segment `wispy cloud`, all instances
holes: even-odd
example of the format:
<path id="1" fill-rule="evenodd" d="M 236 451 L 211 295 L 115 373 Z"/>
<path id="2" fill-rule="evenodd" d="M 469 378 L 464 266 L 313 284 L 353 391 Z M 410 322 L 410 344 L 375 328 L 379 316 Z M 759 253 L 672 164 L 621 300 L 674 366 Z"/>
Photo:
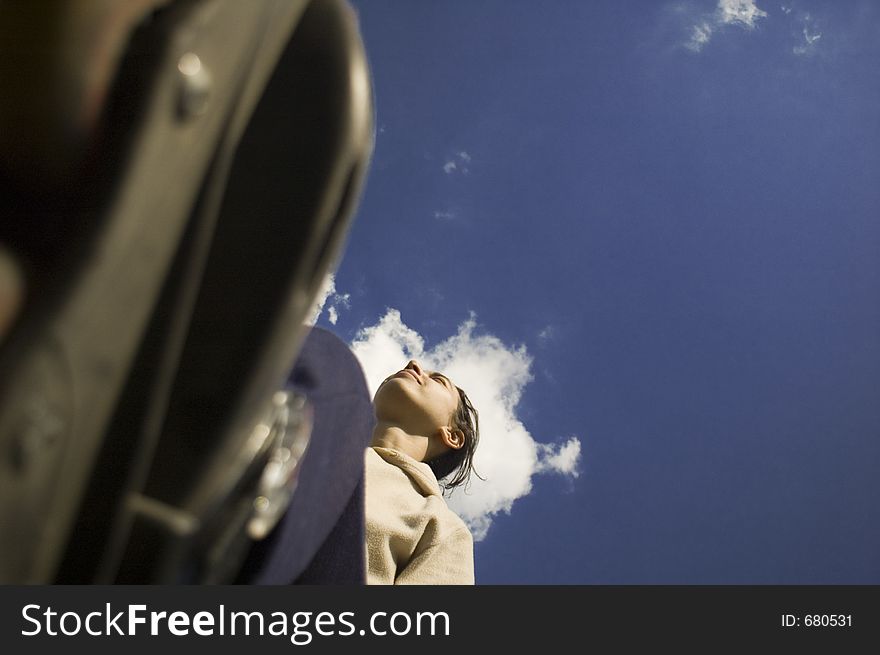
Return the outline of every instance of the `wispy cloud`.
<path id="1" fill-rule="evenodd" d="M 542 329 L 538 332 L 537 337 L 539 344 L 544 345 L 554 337 L 556 332 L 555 328 L 551 325 L 548 325 Z"/>
<path id="2" fill-rule="evenodd" d="M 818 29 L 815 19 L 808 12 L 798 17 L 798 23 L 801 29 L 797 43 L 793 46 L 792 51 L 795 55 L 803 56 L 813 53 L 822 34 Z"/>
<path id="3" fill-rule="evenodd" d="M 466 176 L 469 172 L 469 165 L 471 161 L 471 155 L 465 151 L 460 151 L 456 153 L 443 164 L 443 170 L 448 176 L 456 172 Z"/>
<path id="4" fill-rule="evenodd" d="M 434 211 L 433 215 L 435 219 L 442 220 L 451 220 L 456 217 L 455 213 L 451 211 L 441 211 L 437 210 L 439 211 Z"/>
<path id="5" fill-rule="evenodd" d="M 400 369 L 409 359 L 415 358 L 429 368 L 443 371 L 469 394 L 480 415 L 481 441 L 475 456 L 475 468 L 485 480 L 474 479 L 468 491 L 458 490 L 449 498 L 450 505 L 470 526 L 477 541 L 485 537 L 495 516 L 501 513 L 510 513 L 516 500 L 532 492 L 532 478 L 538 474 L 557 474 L 572 479 L 577 476 L 581 453 L 581 440 L 576 436 L 569 436 L 559 444 L 538 443 L 517 416 L 517 408 L 524 388 L 532 379 L 531 369 L 532 359 L 524 347 L 509 346 L 493 335 L 477 333 L 476 319 L 473 315 L 458 327 L 457 333 L 429 348 L 420 334 L 406 325 L 397 310 L 389 309 L 379 322 L 360 331 L 352 342 L 352 348 L 364 369 L 372 394 L 389 372 Z"/>
<path id="6" fill-rule="evenodd" d="M 694 52 L 700 52 L 720 29 L 730 25 L 734 25 L 747 30 L 753 30 L 760 19 L 767 17 L 767 12 L 761 9 L 755 4 L 755 0 L 720 0 L 714 12 L 700 18 L 691 26 L 689 38 L 683 45 Z"/>
<path id="7" fill-rule="evenodd" d="M 804 26 L 802 33 L 804 38 L 803 42 L 793 47 L 794 54 L 803 55 L 812 52 L 815 42 L 821 38 L 822 34 L 818 32 L 811 34 L 808 28 Z"/>
<path id="8" fill-rule="evenodd" d="M 693 26 L 690 40 L 684 45 L 693 51 L 698 52 L 708 43 L 714 30 L 712 24 L 704 20 L 702 23 Z"/>

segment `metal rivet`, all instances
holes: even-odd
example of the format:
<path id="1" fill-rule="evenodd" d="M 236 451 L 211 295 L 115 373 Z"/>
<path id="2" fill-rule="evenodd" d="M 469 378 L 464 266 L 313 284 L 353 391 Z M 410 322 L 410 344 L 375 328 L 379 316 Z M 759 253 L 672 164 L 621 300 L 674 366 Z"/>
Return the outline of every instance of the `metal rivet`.
<path id="1" fill-rule="evenodd" d="M 180 74 L 180 87 L 178 109 L 180 117 L 184 119 L 190 119 L 202 114 L 206 111 L 212 83 L 211 76 L 196 53 L 188 52 L 179 59 L 177 68 Z"/>

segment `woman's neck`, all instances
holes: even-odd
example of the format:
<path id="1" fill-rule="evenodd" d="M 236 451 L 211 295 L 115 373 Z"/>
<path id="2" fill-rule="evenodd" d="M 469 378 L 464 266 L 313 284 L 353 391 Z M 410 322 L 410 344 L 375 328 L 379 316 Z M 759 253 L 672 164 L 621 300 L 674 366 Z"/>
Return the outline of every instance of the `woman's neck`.
<path id="1" fill-rule="evenodd" d="M 398 426 L 391 423 L 379 421 L 374 428 L 370 446 L 397 450 L 409 456 L 418 461 L 424 461 L 428 450 L 429 440 L 426 436 L 409 434 Z"/>

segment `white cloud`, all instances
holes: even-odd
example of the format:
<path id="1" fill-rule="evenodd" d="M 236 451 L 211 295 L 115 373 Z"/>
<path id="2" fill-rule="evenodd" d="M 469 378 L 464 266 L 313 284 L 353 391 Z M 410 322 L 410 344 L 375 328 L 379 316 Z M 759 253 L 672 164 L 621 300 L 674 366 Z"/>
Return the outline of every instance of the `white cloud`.
<path id="1" fill-rule="evenodd" d="M 472 159 L 471 155 L 465 151 L 459 151 L 451 158 L 444 163 L 443 168 L 444 171 L 448 176 L 455 172 L 458 172 L 465 175 L 469 173 L 469 165 Z"/>
<path id="2" fill-rule="evenodd" d="M 748 31 L 754 31 L 762 19 L 768 18 L 768 12 L 762 9 L 756 4 L 756 0 L 719 0 L 713 12 L 694 15 L 693 8 L 683 3 L 668 6 L 679 15 L 688 17 L 687 26 L 690 32 L 683 46 L 695 53 L 701 52 L 709 42 L 731 26 L 735 26 Z M 823 35 L 811 14 L 797 9 L 795 3 L 779 5 L 780 15 L 792 28 L 792 34 L 795 42 L 791 50 L 795 55 L 801 56 L 814 54 Z"/>
<path id="3" fill-rule="evenodd" d="M 753 29 L 757 21 L 761 18 L 767 17 L 767 13 L 756 6 L 755 0 L 719 0 L 718 9 L 720 13 L 720 19 L 723 24 L 736 24 L 749 29 Z"/>
<path id="4" fill-rule="evenodd" d="M 474 461 L 475 468 L 486 481 L 474 478 L 468 490 L 459 489 L 449 497 L 449 504 L 468 523 L 477 541 L 485 537 L 494 517 L 501 512 L 510 513 L 515 500 L 532 492 L 532 476 L 541 473 L 554 473 L 576 478 L 581 446 L 579 438 L 573 435 L 562 446 L 538 443 L 515 414 L 524 388 L 533 379 L 530 371 L 532 359 L 524 347 L 510 347 L 493 335 L 476 333 L 476 322 L 473 315 L 459 326 L 457 333 L 433 347 L 427 347 L 422 336 L 403 323 L 399 311 L 390 308 L 377 324 L 363 329 L 355 337 L 352 348 L 364 369 L 371 394 L 375 391 L 388 374 L 402 367 L 410 359 L 417 359 L 429 369 L 442 371 L 467 392 L 479 413 L 481 437 Z"/>
<path id="5" fill-rule="evenodd" d="M 736 25 L 744 29 L 753 30 L 760 19 L 765 18 L 768 14 L 757 6 L 754 0 L 719 0 L 716 10 L 711 14 L 702 18 L 696 23 L 692 25 L 689 39 L 683 45 L 694 52 L 700 52 L 720 28 L 730 25 Z"/>
<path id="6" fill-rule="evenodd" d="M 340 294 L 336 292 L 334 274 L 331 273 L 326 275 L 324 279 L 314 302 L 306 323 L 314 326 L 326 307 L 329 322 L 335 325 L 339 317 L 339 311 L 341 308 L 350 309 L 350 294 Z"/>
<path id="7" fill-rule="evenodd" d="M 438 210 L 433 213 L 434 218 L 444 220 L 451 220 L 455 217 L 455 213 L 451 211 L 440 211 Z"/>
<path id="8" fill-rule="evenodd" d="M 564 444 L 538 444 L 540 457 L 537 470 L 539 472 L 552 471 L 577 477 L 579 473 L 577 467 L 580 460 L 581 448 L 580 440 L 575 436 L 571 436 Z"/>

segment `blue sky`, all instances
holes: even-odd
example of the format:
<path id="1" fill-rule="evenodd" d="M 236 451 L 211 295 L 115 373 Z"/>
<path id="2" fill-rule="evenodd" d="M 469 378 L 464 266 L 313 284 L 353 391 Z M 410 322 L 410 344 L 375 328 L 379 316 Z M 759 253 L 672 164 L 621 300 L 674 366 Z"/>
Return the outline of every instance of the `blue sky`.
<path id="1" fill-rule="evenodd" d="M 352 343 L 370 378 L 397 369 L 412 354 L 444 367 L 470 393 L 483 399 L 489 434 L 481 462 L 487 481 L 456 502 L 481 537 L 475 547 L 477 583 L 686 584 L 880 583 L 880 76 L 880 7 L 869 0 L 840 2 L 581 2 L 356 0 L 376 93 L 377 144 L 361 205 L 319 322 Z"/>

